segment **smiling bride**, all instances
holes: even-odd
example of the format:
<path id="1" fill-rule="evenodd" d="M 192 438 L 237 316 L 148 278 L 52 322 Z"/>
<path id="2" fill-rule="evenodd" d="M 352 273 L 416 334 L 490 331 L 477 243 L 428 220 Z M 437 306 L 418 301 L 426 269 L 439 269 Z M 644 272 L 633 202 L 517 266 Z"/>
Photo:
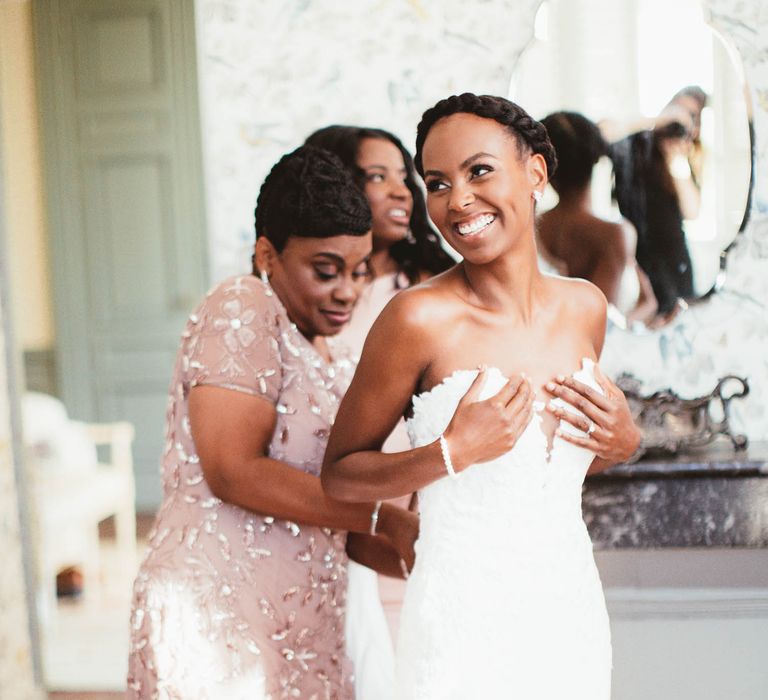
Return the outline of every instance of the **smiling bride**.
<path id="1" fill-rule="evenodd" d="M 416 165 L 426 182 L 429 215 L 446 240 L 464 259 L 458 266 L 400 294 L 387 306 L 369 334 L 359 366 L 333 427 L 322 473 L 323 486 L 330 495 L 346 502 L 385 499 L 420 491 L 421 529 L 403 608 L 397 654 L 398 698 L 446 700 L 476 698 L 607 700 L 610 696 L 611 648 L 607 611 L 589 537 L 581 515 L 581 488 L 584 477 L 630 457 L 640 441 L 622 393 L 597 367 L 605 333 L 606 299 L 590 282 L 541 274 L 534 239 L 535 206 L 557 162 L 545 128 L 518 106 L 502 98 L 465 94 L 444 99 L 424 114 L 417 133 Z M 380 447 L 401 415 L 407 415 L 412 450 L 382 455 Z"/>

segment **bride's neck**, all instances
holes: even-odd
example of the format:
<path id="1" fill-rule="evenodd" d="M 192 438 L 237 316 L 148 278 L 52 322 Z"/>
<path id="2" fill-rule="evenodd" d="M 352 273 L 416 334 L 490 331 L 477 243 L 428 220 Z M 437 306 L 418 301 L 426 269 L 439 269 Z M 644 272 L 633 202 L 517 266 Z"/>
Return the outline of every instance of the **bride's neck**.
<path id="1" fill-rule="evenodd" d="M 474 265 L 466 261 L 462 265 L 466 281 L 477 303 L 487 308 L 504 312 L 518 317 L 525 323 L 533 318 L 535 296 L 543 277 L 539 270 L 535 245 L 531 239 L 530 243 L 511 251 L 491 262 L 481 265 Z"/>

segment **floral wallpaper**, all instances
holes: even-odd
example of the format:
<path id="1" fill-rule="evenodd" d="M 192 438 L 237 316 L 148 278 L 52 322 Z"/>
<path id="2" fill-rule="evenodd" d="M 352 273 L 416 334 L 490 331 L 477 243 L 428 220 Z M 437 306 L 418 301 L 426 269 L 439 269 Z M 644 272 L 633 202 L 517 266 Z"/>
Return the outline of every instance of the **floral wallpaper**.
<path id="1" fill-rule="evenodd" d="M 421 0 L 359 0 L 340 3 L 333 0 L 297 0 L 285 3 L 242 0 L 197 0 L 199 68 L 212 280 L 248 267 L 253 237 L 253 212 L 258 187 L 272 164 L 286 151 L 298 146 L 315 129 L 335 122 L 383 127 L 396 133 L 412 148 L 416 125 L 425 108 L 450 93 L 467 90 L 506 94 L 513 64 L 532 32 L 533 16 L 538 0 L 476 0 L 472 2 Z"/>
<path id="2" fill-rule="evenodd" d="M 253 209 L 258 188 L 272 163 L 286 151 L 299 145 L 311 130 L 334 122 L 384 127 L 396 133 L 412 148 L 419 115 L 439 98 L 465 90 L 507 95 L 516 60 L 532 37 L 534 19 L 540 0 L 358 0 L 352 4 L 327 0 L 298 0 L 288 3 L 256 3 L 245 0 L 196 0 L 200 81 L 212 280 L 248 268 L 253 236 Z M 690 309 L 664 330 L 639 336 L 611 327 L 601 364 L 614 375 L 627 370 L 642 380 L 647 391 L 669 386 L 686 397 L 710 393 L 719 377 L 732 372 L 749 378 L 751 395 L 732 404 L 732 424 L 755 440 L 768 438 L 768 416 L 762 396 L 768 389 L 768 172 L 768 6 L 767 0 L 702 0 L 711 22 L 739 49 L 753 96 L 758 157 L 752 221 L 728 257 L 726 288 L 706 302 Z"/>

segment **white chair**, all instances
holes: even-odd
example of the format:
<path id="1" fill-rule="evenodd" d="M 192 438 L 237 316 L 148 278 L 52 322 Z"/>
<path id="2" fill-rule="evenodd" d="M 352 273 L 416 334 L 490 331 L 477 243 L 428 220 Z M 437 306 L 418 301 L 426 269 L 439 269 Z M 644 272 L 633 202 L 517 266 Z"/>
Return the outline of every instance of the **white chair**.
<path id="1" fill-rule="evenodd" d="M 56 611 L 56 575 L 63 568 L 76 565 L 82 568 L 86 597 L 94 590 L 100 578 L 99 557 L 99 522 L 114 516 L 116 540 L 121 565 L 133 572 L 136 558 L 135 489 L 131 447 L 134 436 L 133 424 L 125 422 L 87 424 L 69 420 L 63 407 L 57 398 L 31 393 L 25 396 L 22 404 L 25 442 L 32 466 L 33 514 L 38 575 L 37 605 L 41 623 L 50 622 Z M 98 460 L 98 447 L 107 448 L 109 458 Z"/>

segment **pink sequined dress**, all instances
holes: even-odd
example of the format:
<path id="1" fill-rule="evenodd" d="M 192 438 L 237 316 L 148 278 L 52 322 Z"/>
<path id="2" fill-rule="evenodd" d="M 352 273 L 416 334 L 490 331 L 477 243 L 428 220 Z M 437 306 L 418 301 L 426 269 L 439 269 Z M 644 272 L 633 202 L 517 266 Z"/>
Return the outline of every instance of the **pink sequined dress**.
<path id="1" fill-rule="evenodd" d="M 215 287 L 190 317 L 183 334 L 171 384 L 166 421 L 166 444 L 162 464 L 164 498 L 150 537 L 149 547 L 134 585 L 128 681 L 128 698 L 260 700 L 286 698 L 349 700 L 354 697 L 352 667 L 345 651 L 344 628 L 347 558 L 345 552 L 346 533 L 284 521 L 225 503 L 213 495 L 203 476 L 188 420 L 188 395 L 193 385 L 208 384 L 263 397 L 276 407 L 277 422 L 268 455 L 311 474 L 319 474 L 329 430 L 355 366 L 330 343 L 335 360 L 328 364 L 295 328 L 275 293 L 254 276 L 231 277 Z"/>

